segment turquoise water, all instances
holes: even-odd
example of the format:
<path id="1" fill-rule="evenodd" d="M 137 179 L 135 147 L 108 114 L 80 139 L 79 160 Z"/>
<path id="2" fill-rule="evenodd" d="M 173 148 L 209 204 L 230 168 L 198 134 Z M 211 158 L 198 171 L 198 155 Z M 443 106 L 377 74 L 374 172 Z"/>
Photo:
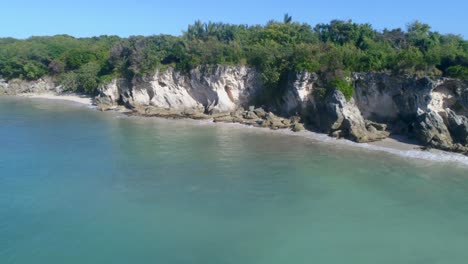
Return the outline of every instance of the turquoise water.
<path id="1" fill-rule="evenodd" d="M 389 263 L 465 263 L 468 259 L 468 169 L 460 164 L 408 159 L 385 153 L 320 143 L 310 139 L 230 126 L 207 125 L 191 121 L 127 118 L 61 102 L 0 97 L 0 263 L 214 263 L 357 263 L 362 264 Z"/>

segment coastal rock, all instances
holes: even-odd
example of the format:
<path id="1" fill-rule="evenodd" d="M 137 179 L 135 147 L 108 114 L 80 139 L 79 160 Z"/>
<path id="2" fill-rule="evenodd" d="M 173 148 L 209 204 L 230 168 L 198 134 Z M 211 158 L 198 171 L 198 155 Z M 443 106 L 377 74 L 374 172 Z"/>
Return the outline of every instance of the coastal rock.
<path id="1" fill-rule="evenodd" d="M 459 115 L 468 116 L 468 81 L 464 81 L 453 79 L 443 79 L 440 85 L 434 89 L 432 93 L 433 97 L 433 105 L 434 103 L 434 94 L 439 93 L 442 100 L 438 108 L 442 111 L 447 108 L 449 108 Z"/>
<path id="2" fill-rule="evenodd" d="M 114 104 L 111 99 L 112 98 L 106 97 L 96 97 L 95 100 L 96 108 L 101 111 L 106 111 L 115 109 L 117 106 L 117 104 Z"/>
<path id="3" fill-rule="evenodd" d="M 356 104 L 365 118 L 390 124 L 394 132 L 406 134 L 413 132 L 422 144 L 432 147 L 447 149 L 453 149 L 456 143 L 466 144 L 465 130 L 462 117 L 468 114 L 468 81 L 443 78 L 433 80 L 427 77 L 420 78 L 412 76 L 397 75 L 397 76 L 385 73 L 360 73 L 354 74 L 355 86 L 355 92 L 354 96 Z"/>
<path id="4" fill-rule="evenodd" d="M 327 133 L 335 137 L 344 137 L 357 142 L 369 142 L 383 139 L 388 137 L 389 133 L 383 130 L 369 129 L 360 111 L 356 106 L 352 98 L 348 103 L 345 97 L 340 91 L 335 89 L 324 98 L 316 101 L 313 118 L 315 119 L 314 121 L 322 131 Z M 341 131 L 338 133 L 334 133 L 337 131 Z"/>
<path id="5" fill-rule="evenodd" d="M 124 94 L 124 89 L 128 86 L 128 82 L 123 78 L 119 78 L 117 79 L 113 79 L 108 83 L 99 87 L 100 95 L 96 97 L 96 103 L 98 107 L 108 108 L 119 103 L 121 99 L 121 94 Z M 130 94 L 126 94 L 125 97 L 131 96 Z"/>
<path id="6" fill-rule="evenodd" d="M 270 112 L 266 112 L 260 108 L 254 109 L 250 106 L 248 111 L 243 109 L 244 108 L 239 108 L 229 113 L 218 113 L 210 115 L 213 119 L 214 123 L 215 122 L 240 123 L 241 124 L 252 126 L 270 128 L 275 130 L 278 129 L 285 129 L 290 128 L 295 131 L 299 131 L 303 129 L 303 125 L 299 123 L 298 119 L 294 119 L 293 121 L 277 116 Z M 255 114 L 259 112 L 259 115 Z"/>
<path id="7" fill-rule="evenodd" d="M 323 73 L 319 74 L 307 72 L 289 73 L 286 80 L 278 89 L 276 97 L 268 101 L 262 101 L 262 109 L 254 104 L 263 92 L 260 71 L 244 66 L 200 66 L 186 73 L 178 71 L 172 68 L 162 69 L 145 76 L 137 76 L 131 79 L 117 78 L 99 87 L 99 94 L 96 99 L 97 108 L 101 110 L 114 110 L 119 107 L 125 107 L 134 114 L 175 118 L 212 119 L 216 122 L 235 122 L 249 125 L 267 127 L 274 129 L 287 128 L 297 131 L 303 130 L 303 123 L 289 118 L 297 116 L 309 127 L 336 137 L 342 137 L 359 142 L 368 142 L 382 139 L 388 136 L 389 132 L 413 135 L 425 146 L 461 151 L 467 144 L 467 132 L 466 117 L 468 113 L 468 81 L 444 78 L 434 79 L 384 73 L 354 73 L 349 80 L 354 86 L 354 96 L 347 101 L 340 91 L 329 86 L 331 77 Z M 60 93 L 63 89 L 54 85 L 52 78 L 44 78 L 36 81 L 0 80 L 0 94 L 36 93 L 49 92 Z"/>
<path id="8" fill-rule="evenodd" d="M 255 113 L 254 111 L 245 111 L 247 112 L 243 113 L 243 118 L 252 120 L 253 119 L 259 119 L 259 118 Z"/>
<path id="9" fill-rule="evenodd" d="M 123 101 L 132 106 L 151 106 L 163 108 L 168 108 L 180 110 L 187 108 L 199 108 L 203 113 L 203 105 L 197 101 L 189 94 L 188 87 L 186 84 L 187 80 L 184 75 L 172 69 L 169 69 L 164 71 L 158 71 L 152 75 L 141 77 L 137 77 L 132 80 L 131 86 L 126 89 L 130 91 L 123 95 Z M 131 94 L 131 97 L 126 97 L 125 94 Z"/>
<path id="10" fill-rule="evenodd" d="M 269 111 L 263 121 L 262 126 L 267 127 L 274 129 L 282 129 L 289 128 L 290 126 L 290 124 L 288 120 L 278 117 L 272 113 L 270 112 Z"/>
<path id="11" fill-rule="evenodd" d="M 55 92 L 56 87 L 51 77 L 45 77 L 40 79 L 32 81 L 21 80 L 19 79 L 14 79 L 7 82 L 4 81 L 0 82 L 0 94 L 13 95 L 21 94 L 26 93 L 46 93 Z"/>
<path id="12" fill-rule="evenodd" d="M 280 107 L 282 114 L 287 115 L 294 115 L 301 114 L 305 110 L 310 99 L 311 92 L 314 88 L 315 83 L 319 80 L 318 74 L 305 71 L 301 71 L 303 72 L 290 73 L 288 77 L 288 81 L 286 85 L 285 92 L 281 99 L 281 103 Z"/>
<path id="13" fill-rule="evenodd" d="M 372 120 L 380 120 L 386 122 L 392 122 L 402 119 L 409 123 L 418 116 L 418 111 L 426 112 L 429 108 L 436 112 L 444 112 L 447 107 L 453 110 L 458 114 L 468 115 L 468 81 L 443 78 L 433 80 L 427 77 L 420 78 L 412 76 L 399 75 L 395 75 L 384 73 L 357 73 L 353 75 L 355 91 L 354 96 L 356 104 L 363 114 L 364 118 Z"/>
<path id="14" fill-rule="evenodd" d="M 447 126 L 454 141 L 463 145 L 467 145 L 468 143 L 468 118 L 464 116 L 460 115 L 458 115 L 453 111 L 448 108 L 445 110 L 447 114 L 446 121 L 447 119 Z"/>
<path id="15" fill-rule="evenodd" d="M 201 113 L 195 109 L 182 109 L 184 110 L 169 108 L 165 108 L 154 106 L 137 106 L 132 109 L 133 111 L 129 115 L 135 115 L 153 117 L 159 117 L 175 119 L 186 118 L 194 119 L 198 120 L 209 119 L 212 117 L 211 116 Z"/>
<path id="16" fill-rule="evenodd" d="M 427 112 L 421 110 L 419 115 L 414 123 L 414 127 L 416 138 L 427 145 L 433 147 L 444 149 L 453 149 L 453 141 L 451 136 L 441 116 L 430 108 Z"/>
<path id="17" fill-rule="evenodd" d="M 378 131 L 385 131 L 387 129 L 387 125 L 385 124 L 374 122 L 369 120 L 365 120 L 365 125 L 368 130 L 373 129 L 374 129 Z"/>
<path id="18" fill-rule="evenodd" d="M 0 95 L 3 94 L 8 94 L 8 84 L 5 80 L 0 78 Z"/>
<path id="19" fill-rule="evenodd" d="M 260 74 L 254 69 L 243 66 L 231 67 L 233 66 L 217 66 L 212 69 L 208 69 L 201 67 L 195 69 L 190 72 L 190 94 L 205 106 L 207 112 L 219 112 L 228 111 L 240 106 L 244 107 L 248 107 L 253 98 L 257 95 L 262 88 Z"/>
<path id="20" fill-rule="evenodd" d="M 291 126 L 291 130 L 294 132 L 298 132 L 306 130 L 305 129 L 305 128 L 303 124 L 298 122 L 294 122 Z"/>
<path id="21" fill-rule="evenodd" d="M 267 114 L 267 112 L 262 108 L 257 108 L 252 111 L 260 118 L 265 118 Z"/>
<path id="22" fill-rule="evenodd" d="M 152 75 L 141 77 L 135 77 L 131 82 L 127 82 L 120 80 L 114 80 L 110 83 L 104 86 L 100 87 L 100 98 L 109 98 L 100 101 L 107 103 L 111 102 L 115 104 L 120 101 L 128 107 L 131 108 L 139 106 L 153 106 L 163 108 L 169 108 L 181 110 L 186 109 L 198 109 L 198 111 L 206 113 L 212 113 L 232 111 L 241 106 L 247 107 L 252 99 L 262 87 L 259 75 L 255 70 L 242 66 L 217 66 L 213 67 L 199 67 L 190 71 L 188 74 L 184 74 L 172 68 L 157 71 Z"/>
<path id="23" fill-rule="evenodd" d="M 417 115 L 418 109 L 426 111 L 431 100 L 431 91 L 440 83 L 432 81 L 428 78 L 416 78 L 398 75 L 399 76 L 383 73 L 363 73 L 354 75 L 355 85 L 354 83 L 355 91 L 354 97 L 358 107 L 362 112 L 364 118 L 374 120 L 386 122 L 390 122 L 400 118 L 407 120 L 413 120 Z"/>

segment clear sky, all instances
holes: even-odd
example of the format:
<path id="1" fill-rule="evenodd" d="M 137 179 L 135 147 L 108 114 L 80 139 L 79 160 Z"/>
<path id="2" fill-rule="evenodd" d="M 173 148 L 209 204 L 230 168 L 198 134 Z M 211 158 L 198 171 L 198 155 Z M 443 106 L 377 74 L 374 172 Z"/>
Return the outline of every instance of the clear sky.
<path id="1" fill-rule="evenodd" d="M 405 27 L 407 23 L 416 20 L 430 24 L 434 30 L 444 33 L 460 34 L 468 39 L 468 0 L 425 0 L 390 0 L 386 1 L 370 0 L 275 0 L 271 1 L 259 0 L 202 0 L 192 1 L 170 0 L 162 1 L 138 0 L 0 0 L 0 37 L 26 38 L 32 35 L 44 35 L 67 34 L 79 37 L 102 35 L 117 35 L 121 36 L 138 35 L 152 35 L 161 33 L 178 35 L 196 20 L 248 24 L 263 24 L 271 19 L 282 20 L 284 13 L 289 13 L 295 21 L 306 22 L 313 25 L 328 22 L 333 19 L 349 19 L 361 23 L 370 22 L 376 29 Z"/>

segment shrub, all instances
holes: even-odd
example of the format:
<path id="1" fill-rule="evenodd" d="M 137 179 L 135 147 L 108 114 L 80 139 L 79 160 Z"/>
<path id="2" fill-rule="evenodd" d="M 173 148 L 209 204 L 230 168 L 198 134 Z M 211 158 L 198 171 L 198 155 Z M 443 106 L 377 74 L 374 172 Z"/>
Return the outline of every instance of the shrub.
<path id="1" fill-rule="evenodd" d="M 65 73 L 66 74 L 61 75 L 59 79 L 59 83 L 63 86 L 64 90 L 68 91 L 79 92 L 90 94 L 95 94 L 99 84 L 100 80 L 98 74 L 100 67 L 95 63 L 89 63 L 82 66 L 79 70 Z M 101 79 L 105 80 L 108 78 L 104 77 Z"/>
<path id="2" fill-rule="evenodd" d="M 458 66 L 454 66 L 447 68 L 447 74 L 449 77 L 462 79 L 467 80 L 468 78 L 468 67 L 460 66 L 462 65 L 456 65 Z"/>
<path id="3" fill-rule="evenodd" d="M 439 76 L 441 75 L 468 80 L 468 42 L 461 36 L 450 34 L 443 35 L 431 30 L 428 25 L 418 22 L 409 24 L 407 30 L 399 29 L 376 31 L 368 24 L 358 24 L 351 21 L 334 20 L 329 23 L 315 26 L 295 22 L 290 16 L 286 15 L 283 21 L 271 21 L 263 25 L 254 26 L 196 22 L 192 25 L 180 36 L 159 35 L 155 36 L 136 36 L 123 39 L 115 36 L 104 36 L 89 38 L 75 38 L 64 34 L 50 37 L 34 37 L 23 40 L 0 38 L 0 76 L 8 80 L 15 78 L 28 79 L 38 79 L 45 75 L 60 76 L 60 80 L 67 89 L 80 92 L 95 93 L 96 86 L 101 82 L 108 81 L 110 75 L 131 78 L 148 74 L 157 69 L 172 67 L 185 72 L 202 65 L 231 65 L 246 64 L 259 70 L 262 75 L 264 85 L 272 96 L 281 95 L 283 81 L 289 72 L 300 71 L 318 72 L 323 75 L 329 72 L 343 71 L 356 72 L 392 71 L 396 73 Z M 342 79 L 335 84 L 349 99 L 352 95 L 352 86 L 344 80 L 345 76 L 333 75 L 325 78 L 329 80 Z"/>
<path id="4" fill-rule="evenodd" d="M 29 62 L 23 66 L 24 76 L 26 79 L 31 80 L 39 79 L 47 73 L 45 69 L 39 64 L 32 61 L 33 62 Z"/>
<path id="5" fill-rule="evenodd" d="M 65 91 L 69 91 L 74 92 L 78 90 L 79 86 L 78 77 L 77 73 L 73 72 L 69 72 L 62 74 L 59 78 L 59 82 L 62 86 Z"/>
<path id="6" fill-rule="evenodd" d="M 350 82 L 345 79 L 338 78 L 340 79 L 336 79 L 330 82 L 330 88 L 337 89 L 342 92 L 346 99 L 347 100 L 349 101 L 353 96 L 354 92 L 354 88 L 352 84 L 350 84 Z"/>

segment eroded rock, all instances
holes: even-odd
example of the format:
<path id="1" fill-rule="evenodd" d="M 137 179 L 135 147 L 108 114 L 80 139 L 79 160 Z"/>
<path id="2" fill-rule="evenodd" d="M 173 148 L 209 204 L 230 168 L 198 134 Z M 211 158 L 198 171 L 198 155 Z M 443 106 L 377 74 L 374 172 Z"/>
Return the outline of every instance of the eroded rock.
<path id="1" fill-rule="evenodd" d="M 32 81 L 21 80 L 19 79 L 14 79 L 7 82 L 4 79 L 0 84 L 0 94 L 15 95 L 25 93 L 38 93 L 36 94 L 45 93 L 54 93 L 56 86 L 52 78 L 50 77 L 45 77 L 40 79 Z"/>
<path id="2" fill-rule="evenodd" d="M 355 104 L 352 98 L 348 103 L 342 93 L 336 89 L 331 92 L 323 99 L 317 100 L 313 111 L 315 111 L 313 117 L 321 130 L 334 137 L 343 137 L 358 142 L 369 142 L 383 139 L 388 137 L 389 133 L 383 130 L 371 129 L 367 128 L 371 125 L 366 126 L 366 122 L 362 116 L 360 111 Z"/>
<path id="3" fill-rule="evenodd" d="M 421 111 L 419 115 L 416 119 L 414 123 L 414 127 L 416 138 L 425 144 L 434 147 L 444 149 L 449 149 L 453 148 L 453 141 L 449 131 L 440 115 L 434 111 L 429 109 L 427 112 Z"/>
<path id="4" fill-rule="evenodd" d="M 130 108 L 142 106 L 152 106 L 162 108 L 169 108 L 181 110 L 189 108 L 200 109 L 206 113 L 213 113 L 233 111 L 240 106 L 247 107 L 251 100 L 262 88 L 260 77 L 256 70 L 243 66 L 217 66 L 213 67 L 199 67 L 190 71 L 187 75 L 170 68 L 158 71 L 151 75 L 140 77 L 136 77 L 129 82 L 123 79 L 116 79 L 109 83 L 100 87 L 100 98 L 109 98 L 101 101 L 116 104 L 120 102 Z"/>
<path id="5" fill-rule="evenodd" d="M 463 145 L 467 145 L 468 143 L 468 118 L 464 116 L 460 115 L 458 115 L 453 111 L 448 108 L 445 110 L 447 114 L 446 120 L 447 118 L 447 126 L 454 141 L 454 142 L 459 143 Z"/>

